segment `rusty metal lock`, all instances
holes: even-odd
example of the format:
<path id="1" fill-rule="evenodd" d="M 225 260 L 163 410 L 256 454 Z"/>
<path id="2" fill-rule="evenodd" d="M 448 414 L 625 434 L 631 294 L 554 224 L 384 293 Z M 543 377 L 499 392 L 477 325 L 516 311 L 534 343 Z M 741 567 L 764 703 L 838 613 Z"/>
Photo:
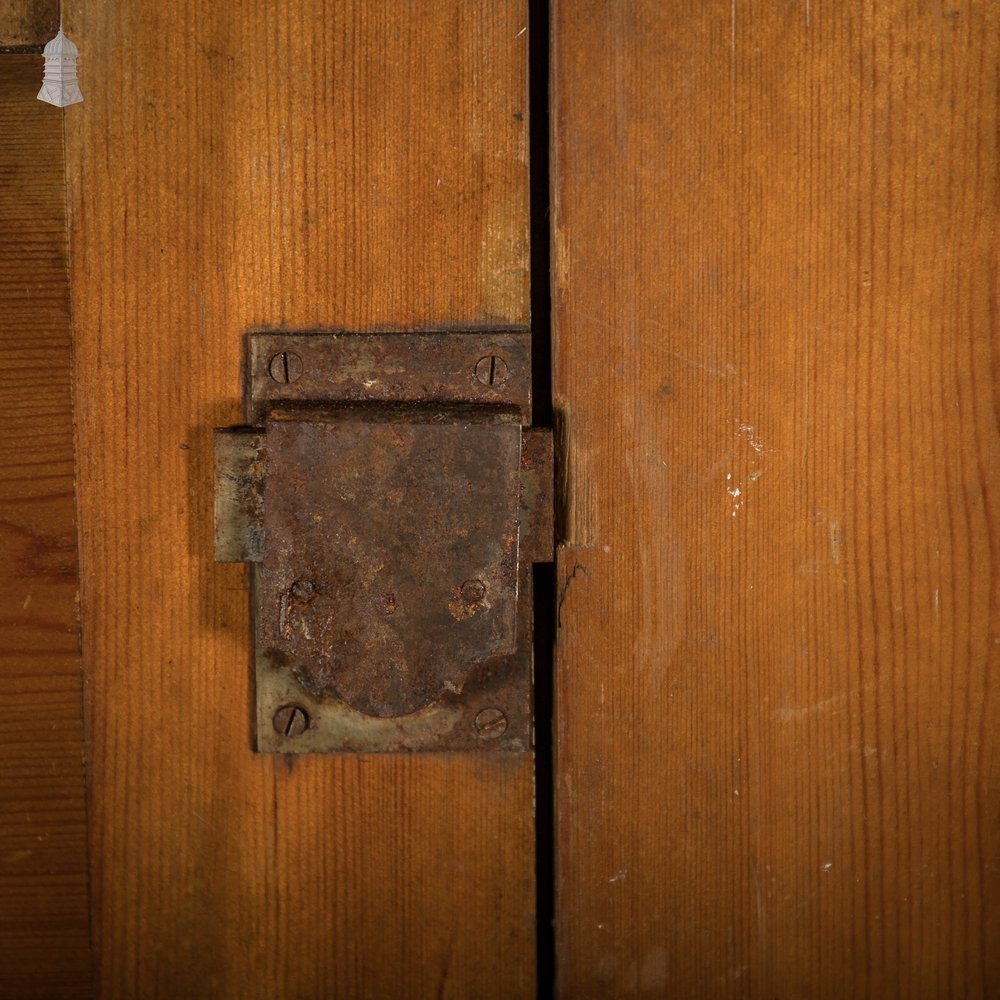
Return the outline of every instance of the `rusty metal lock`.
<path id="1" fill-rule="evenodd" d="M 531 564 L 552 559 L 552 432 L 530 427 L 530 340 L 527 332 L 406 334 L 252 334 L 248 339 L 247 427 L 218 430 L 215 439 L 217 562 L 251 562 L 257 749 L 284 752 L 487 749 L 525 750 L 531 746 Z"/>

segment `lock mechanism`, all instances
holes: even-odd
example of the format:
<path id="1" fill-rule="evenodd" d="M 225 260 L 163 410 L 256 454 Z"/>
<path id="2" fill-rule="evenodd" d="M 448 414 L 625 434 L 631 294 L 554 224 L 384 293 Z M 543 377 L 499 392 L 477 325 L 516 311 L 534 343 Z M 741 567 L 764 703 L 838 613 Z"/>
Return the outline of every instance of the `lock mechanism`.
<path id="1" fill-rule="evenodd" d="M 530 428 L 530 334 L 516 331 L 485 333 L 364 334 L 251 334 L 247 341 L 246 426 L 215 431 L 216 561 L 251 563 L 257 749 L 266 752 L 434 750 L 529 750 L 531 743 L 532 563 L 552 560 L 552 431 Z"/>

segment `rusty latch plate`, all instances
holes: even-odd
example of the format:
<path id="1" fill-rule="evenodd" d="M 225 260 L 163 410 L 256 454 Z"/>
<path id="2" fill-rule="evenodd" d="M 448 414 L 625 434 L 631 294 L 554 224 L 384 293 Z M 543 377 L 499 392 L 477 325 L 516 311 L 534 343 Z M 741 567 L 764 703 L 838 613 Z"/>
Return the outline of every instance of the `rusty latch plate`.
<path id="1" fill-rule="evenodd" d="M 249 337 L 247 412 L 257 426 L 216 432 L 216 559 L 253 562 L 257 749 L 282 752 L 447 749 L 529 749 L 531 737 L 531 562 L 551 559 L 551 433 L 523 427 L 530 402 L 527 334 L 423 334 L 412 357 L 408 335 L 260 334 Z M 291 393 L 288 387 L 308 378 L 309 392 Z M 382 386 L 391 380 L 395 398 L 385 398 Z M 437 343 L 442 367 L 433 367 Z"/>
<path id="2" fill-rule="evenodd" d="M 289 666 L 306 691 L 335 698 L 368 716 L 400 717 L 424 708 L 445 693 L 461 691 L 469 671 L 479 663 L 515 653 L 518 535 L 517 501 L 520 458 L 520 426 L 495 423 L 371 422 L 348 412 L 318 419 L 269 419 L 266 426 L 267 473 L 264 522 L 267 557 L 258 577 L 258 641 L 278 667 Z"/>
<path id="3" fill-rule="evenodd" d="M 488 334 L 466 333 L 357 334 L 353 333 L 297 334 L 257 333 L 249 337 L 247 420 L 259 426 L 268 411 L 276 407 L 331 401 L 368 405 L 377 404 L 397 405 L 441 403 L 513 407 L 520 415 L 525 426 L 531 423 L 530 335 L 525 332 L 493 332 Z"/>

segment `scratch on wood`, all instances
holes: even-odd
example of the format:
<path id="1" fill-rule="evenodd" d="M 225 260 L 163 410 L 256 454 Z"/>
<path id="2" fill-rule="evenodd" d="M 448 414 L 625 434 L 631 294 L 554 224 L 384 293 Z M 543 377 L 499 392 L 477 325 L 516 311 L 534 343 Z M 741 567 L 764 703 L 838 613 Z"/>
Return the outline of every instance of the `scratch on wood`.
<path id="1" fill-rule="evenodd" d="M 809 393 L 810 379 L 809 362 L 810 330 L 807 325 L 804 334 L 803 353 L 804 351 L 803 366 L 803 428 L 802 461 L 804 469 L 807 465 L 809 434 Z"/>
<path id="2" fill-rule="evenodd" d="M 725 369 L 721 369 L 710 366 L 687 357 L 677 351 L 672 351 L 671 355 L 678 360 L 686 364 L 718 378 L 723 379 L 730 377 L 736 373 L 736 369 L 731 364 L 727 363 Z"/>
<path id="3" fill-rule="evenodd" d="M 731 0 L 730 65 L 731 100 L 731 117 L 733 130 L 736 131 L 736 14 L 736 0 Z"/>
<path id="4" fill-rule="evenodd" d="M 585 566 L 577 560 L 572 569 L 567 575 L 560 590 L 557 605 L 557 628 L 561 628 L 561 616 L 563 605 L 566 599 L 571 584 L 579 572 L 585 575 L 589 575 Z"/>
<path id="5" fill-rule="evenodd" d="M 720 379 L 725 379 L 737 375 L 737 368 L 730 362 L 726 362 L 720 367 L 692 358 L 677 350 L 672 349 L 665 351 L 668 355 L 683 363 Z M 654 327 L 672 335 L 673 331 L 669 325 L 647 317 L 645 321 Z M 593 319 L 601 325 L 611 330 L 611 324 L 598 319 L 597 317 L 585 316 L 585 318 Z M 656 349 L 662 345 L 653 345 Z M 576 311 L 574 315 L 580 315 Z"/>
<path id="6" fill-rule="evenodd" d="M 858 692 L 853 691 L 843 692 L 807 706 L 797 707 L 783 706 L 776 709 L 772 712 L 773 718 L 778 721 L 800 721 L 810 717 L 829 713 L 836 714 L 846 710 L 849 700 Z M 865 685 L 866 690 L 872 685 Z"/>
<path id="7" fill-rule="evenodd" d="M 762 949 L 766 944 L 766 911 L 759 862 L 755 856 L 751 856 L 750 860 L 751 876 L 753 885 L 756 908 L 758 928 Z"/>
<path id="8" fill-rule="evenodd" d="M 446 992 L 446 988 L 451 967 L 454 942 L 452 941 L 445 956 L 438 988 L 438 1000 L 443 1000 Z"/>

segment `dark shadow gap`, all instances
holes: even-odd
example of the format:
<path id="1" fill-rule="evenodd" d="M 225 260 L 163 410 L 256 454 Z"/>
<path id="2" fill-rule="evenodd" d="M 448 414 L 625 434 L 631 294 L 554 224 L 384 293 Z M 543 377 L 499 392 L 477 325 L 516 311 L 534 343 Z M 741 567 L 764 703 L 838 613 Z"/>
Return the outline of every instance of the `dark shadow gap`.
<path id="1" fill-rule="evenodd" d="M 531 281 L 533 423 L 537 426 L 553 427 L 552 370 L 549 138 L 549 0 L 528 0 L 528 89 L 529 117 Z M 536 859 L 537 997 L 546 999 L 555 995 L 555 884 L 553 703 L 555 595 L 554 565 L 536 565 L 534 572 L 535 849 Z"/>

